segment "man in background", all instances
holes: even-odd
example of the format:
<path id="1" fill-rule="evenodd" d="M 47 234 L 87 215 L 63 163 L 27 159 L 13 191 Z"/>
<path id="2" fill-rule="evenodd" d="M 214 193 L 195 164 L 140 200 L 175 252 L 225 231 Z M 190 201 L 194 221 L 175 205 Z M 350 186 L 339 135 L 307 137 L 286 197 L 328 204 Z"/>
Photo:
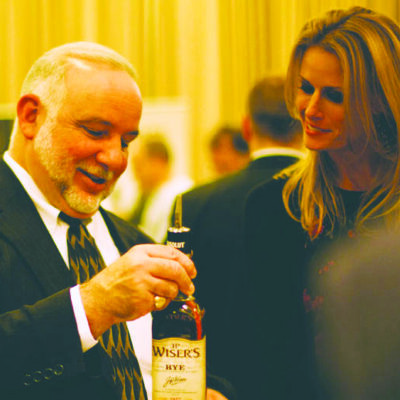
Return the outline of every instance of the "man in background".
<path id="1" fill-rule="evenodd" d="M 177 194 L 189 189 L 192 185 L 192 181 L 185 177 L 171 177 L 172 155 L 170 149 L 162 135 L 156 134 L 147 134 L 140 137 L 137 146 L 133 151 L 132 164 L 135 179 L 138 185 L 138 197 L 129 221 L 140 227 L 146 233 L 159 243 L 165 238 L 165 233 L 168 229 L 172 205 Z"/>
<path id="2" fill-rule="evenodd" d="M 205 323 L 207 334 L 207 358 L 212 371 L 225 377 L 235 384 L 241 400 L 257 397 L 257 387 L 264 382 L 253 382 L 252 371 L 256 368 L 262 369 L 263 365 L 255 365 L 250 354 L 246 354 L 246 342 L 252 341 L 250 324 L 255 321 L 246 321 L 246 292 L 252 288 L 246 287 L 246 263 L 243 257 L 243 223 L 242 218 L 247 195 L 257 185 L 272 179 L 275 174 L 298 160 L 302 155 L 302 143 L 300 125 L 289 116 L 284 99 L 284 79 L 280 77 L 268 77 L 257 83 L 249 93 L 247 105 L 248 112 L 243 122 L 243 134 L 249 146 L 252 160 L 247 167 L 236 173 L 193 189 L 183 195 L 183 223 L 192 230 L 193 259 L 199 272 L 196 282 L 196 297 L 206 310 Z"/>
<path id="3" fill-rule="evenodd" d="M 217 176 L 220 177 L 237 171 L 245 167 L 249 161 L 249 150 L 247 142 L 244 139 L 240 130 L 229 126 L 221 126 L 215 133 L 210 142 L 210 150 L 212 162 Z"/>

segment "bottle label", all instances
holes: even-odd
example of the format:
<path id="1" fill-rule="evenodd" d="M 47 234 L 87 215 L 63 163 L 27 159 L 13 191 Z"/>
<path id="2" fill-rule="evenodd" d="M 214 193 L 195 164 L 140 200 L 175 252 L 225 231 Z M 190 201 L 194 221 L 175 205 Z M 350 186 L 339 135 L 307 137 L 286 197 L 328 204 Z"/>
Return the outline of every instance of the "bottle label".
<path id="1" fill-rule="evenodd" d="M 179 338 L 168 338 L 159 340 L 153 339 L 153 355 L 152 359 L 153 381 L 153 400 L 204 400 L 206 391 L 206 378 L 205 341 L 205 337 L 200 340 L 190 340 Z"/>

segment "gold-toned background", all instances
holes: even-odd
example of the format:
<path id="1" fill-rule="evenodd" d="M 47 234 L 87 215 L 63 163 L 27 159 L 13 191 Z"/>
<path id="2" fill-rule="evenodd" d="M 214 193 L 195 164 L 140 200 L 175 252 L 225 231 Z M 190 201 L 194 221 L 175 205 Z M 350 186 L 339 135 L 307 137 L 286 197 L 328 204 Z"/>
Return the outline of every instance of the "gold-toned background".
<path id="1" fill-rule="evenodd" d="M 353 5 L 360 5 L 372 8 L 400 21 L 400 2 L 396 0 L 368 0 L 361 1 L 339 0 L 0 0 L 0 106 L 0 117 L 12 116 L 22 80 L 33 61 L 46 50 L 60 44 L 80 40 L 94 41 L 110 46 L 128 58 L 136 67 L 143 96 L 148 99 L 163 98 L 178 98 L 184 101 L 190 113 L 188 132 L 190 139 L 187 151 L 190 160 L 189 173 L 197 182 L 207 176 L 207 151 L 205 139 L 216 126 L 222 123 L 239 123 L 244 113 L 246 93 L 256 80 L 268 73 L 284 72 L 292 44 L 301 26 L 310 18 L 332 8 L 346 8 Z"/>

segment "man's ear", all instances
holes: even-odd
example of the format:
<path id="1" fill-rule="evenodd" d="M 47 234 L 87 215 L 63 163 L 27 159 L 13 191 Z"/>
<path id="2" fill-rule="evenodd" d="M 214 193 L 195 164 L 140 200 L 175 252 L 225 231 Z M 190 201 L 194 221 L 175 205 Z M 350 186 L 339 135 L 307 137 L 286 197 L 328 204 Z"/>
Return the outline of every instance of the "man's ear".
<path id="1" fill-rule="evenodd" d="M 39 127 L 38 122 L 39 112 L 42 106 L 39 97 L 32 94 L 28 94 L 21 97 L 17 105 L 17 111 L 18 121 L 20 129 L 24 136 L 28 139 L 32 139 L 35 135 Z"/>
<path id="2" fill-rule="evenodd" d="M 242 123 L 242 133 L 243 137 L 247 143 L 249 143 L 251 139 L 252 135 L 252 123 L 248 114 L 243 118 Z"/>

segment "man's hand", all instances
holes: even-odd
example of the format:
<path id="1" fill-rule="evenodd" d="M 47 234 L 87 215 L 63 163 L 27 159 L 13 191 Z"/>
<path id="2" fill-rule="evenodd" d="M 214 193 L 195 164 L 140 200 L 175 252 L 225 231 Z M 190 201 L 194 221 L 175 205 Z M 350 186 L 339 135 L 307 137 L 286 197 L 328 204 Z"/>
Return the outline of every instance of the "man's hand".
<path id="1" fill-rule="evenodd" d="M 154 299 L 156 295 L 167 298 L 167 304 L 177 295 L 179 290 L 188 295 L 194 293 L 194 287 L 191 281 L 197 274 L 193 263 L 186 255 L 170 246 L 148 244 L 135 246 L 113 263 L 80 287 L 80 292 L 85 311 L 93 337 L 97 338 L 112 325 L 119 322 L 136 319 L 154 310 Z"/>
<path id="2" fill-rule="evenodd" d="M 206 395 L 206 400 L 229 400 L 219 392 L 216 391 L 212 389 L 207 388 Z"/>

